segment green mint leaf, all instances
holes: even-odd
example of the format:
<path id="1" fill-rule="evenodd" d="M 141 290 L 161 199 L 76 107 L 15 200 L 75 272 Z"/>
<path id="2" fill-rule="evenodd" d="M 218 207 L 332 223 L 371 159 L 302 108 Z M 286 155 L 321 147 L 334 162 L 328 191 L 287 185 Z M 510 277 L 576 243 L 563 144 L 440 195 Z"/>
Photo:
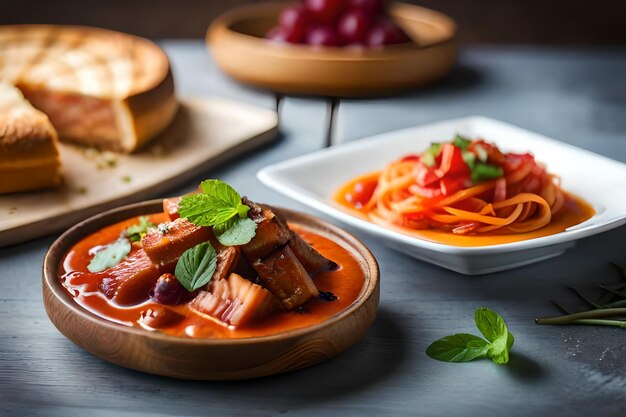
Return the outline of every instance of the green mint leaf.
<path id="1" fill-rule="evenodd" d="M 183 252 L 175 268 L 175 276 L 185 289 L 192 292 L 208 283 L 212 278 L 216 268 L 217 258 L 215 250 L 210 243 L 206 242 L 197 245 Z"/>
<path id="2" fill-rule="evenodd" d="M 480 307 L 475 312 L 475 322 L 478 329 L 489 342 L 493 342 L 497 339 L 506 336 L 508 332 L 508 330 L 505 322 L 501 316 L 492 310 L 486 307 Z"/>
<path id="3" fill-rule="evenodd" d="M 211 195 L 205 194 L 196 194 L 183 197 L 179 204 L 179 213 L 180 217 L 186 218 L 191 222 L 199 226 L 213 226 L 224 222 L 238 214 L 237 206 L 227 206 L 222 200 L 218 199 Z"/>
<path id="4" fill-rule="evenodd" d="M 466 150 L 471 143 L 471 140 L 468 139 L 458 134 L 457 134 L 453 140 L 453 144 L 463 150 Z"/>
<path id="5" fill-rule="evenodd" d="M 240 218 L 247 218 L 247 214 L 250 209 L 250 207 L 246 205 L 240 203 L 238 207 L 237 208 L 238 213 Z"/>
<path id="6" fill-rule="evenodd" d="M 121 262 L 131 251 L 131 244 L 129 240 L 125 238 L 121 238 L 103 247 L 103 248 L 97 251 L 87 267 L 89 271 L 93 273 L 100 272 L 115 266 Z"/>
<path id="7" fill-rule="evenodd" d="M 492 343 L 488 351 L 488 355 L 495 363 L 502 364 L 506 364 L 509 360 L 509 351 L 514 342 L 514 337 L 508 330 L 507 326 L 504 320 L 500 315 L 486 307 L 481 307 L 475 311 L 475 320 L 477 327 L 486 339 Z"/>
<path id="8" fill-rule="evenodd" d="M 239 217 L 234 217 L 222 223 L 213 226 L 213 231 L 216 236 L 222 234 L 234 224 L 238 218 Z"/>
<path id="9" fill-rule="evenodd" d="M 213 179 L 202 181 L 200 185 L 202 193 L 208 195 L 212 196 L 223 203 L 224 206 L 233 207 L 238 207 L 241 203 L 241 197 L 233 187 L 222 181 Z"/>
<path id="10" fill-rule="evenodd" d="M 131 242 L 135 242 L 140 241 L 150 228 L 155 228 L 156 226 L 154 223 L 150 222 L 148 216 L 141 216 L 139 219 L 139 224 L 133 225 L 127 228 L 125 232 L 126 236 Z"/>
<path id="11" fill-rule="evenodd" d="M 498 178 L 504 175 L 503 169 L 500 167 L 479 162 L 474 165 L 472 171 L 471 178 L 472 182 L 478 182 Z"/>
<path id="12" fill-rule="evenodd" d="M 202 193 L 193 195 L 184 196 L 179 203 L 179 215 L 182 217 L 199 226 L 213 226 L 220 225 L 227 222 L 232 218 L 236 216 L 243 218 L 247 217 L 249 207 L 243 204 L 241 197 L 231 186 L 221 181 L 215 179 L 203 181 L 200 186 Z"/>
<path id="13" fill-rule="evenodd" d="M 222 227 L 221 225 L 214 227 L 215 236 L 220 243 L 227 246 L 232 246 L 243 245 L 249 243 L 255 235 L 257 226 L 255 222 L 247 217 L 246 218 L 236 217 L 230 226 Z"/>
<path id="14" fill-rule="evenodd" d="M 468 362 L 480 358 L 485 358 L 491 344 L 479 337 L 474 335 L 464 333 L 460 333 L 444 337 L 434 342 L 427 348 L 426 353 L 430 358 L 446 362 Z"/>

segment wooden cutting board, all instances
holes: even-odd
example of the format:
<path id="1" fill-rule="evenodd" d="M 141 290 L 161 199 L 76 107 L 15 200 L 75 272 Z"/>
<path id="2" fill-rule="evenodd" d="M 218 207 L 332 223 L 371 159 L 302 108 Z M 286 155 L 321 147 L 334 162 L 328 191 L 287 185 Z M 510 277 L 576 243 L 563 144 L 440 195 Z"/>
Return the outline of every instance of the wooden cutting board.
<path id="1" fill-rule="evenodd" d="M 57 189 L 46 191 L 0 195 L 0 247 L 14 244 L 62 230 L 90 216 L 110 208 L 158 195 L 228 159 L 271 141 L 277 134 L 277 115 L 274 111 L 230 100 L 215 98 L 190 98 L 181 100 L 181 108 L 172 125 L 153 143 L 139 152 L 131 155 L 122 155 L 66 144 L 61 145 L 64 185 Z"/>

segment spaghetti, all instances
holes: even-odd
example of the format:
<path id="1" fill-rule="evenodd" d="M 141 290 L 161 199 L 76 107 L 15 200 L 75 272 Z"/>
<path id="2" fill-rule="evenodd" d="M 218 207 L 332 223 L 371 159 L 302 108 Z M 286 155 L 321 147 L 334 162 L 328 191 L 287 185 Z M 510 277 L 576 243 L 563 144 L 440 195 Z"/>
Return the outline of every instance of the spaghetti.
<path id="1" fill-rule="evenodd" d="M 372 221 L 385 226 L 393 225 L 415 230 L 436 229 L 460 235 L 484 234 L 490 232 L 501 234 L 514 234 L 530 232 L 546 226 L 563 208 L 569 196 L 561 189 L 559 178 L 550 173 L 529 154 L 503 153 L 493 144 L 480 139 L 470 140 L 458 135 L 450 143 L 436 143 L 420 155 L 408 155 L 387 165 L 383 170 L 357 179 L 342 187 L 336 199 L 347 203 L 367 216 Z"/>

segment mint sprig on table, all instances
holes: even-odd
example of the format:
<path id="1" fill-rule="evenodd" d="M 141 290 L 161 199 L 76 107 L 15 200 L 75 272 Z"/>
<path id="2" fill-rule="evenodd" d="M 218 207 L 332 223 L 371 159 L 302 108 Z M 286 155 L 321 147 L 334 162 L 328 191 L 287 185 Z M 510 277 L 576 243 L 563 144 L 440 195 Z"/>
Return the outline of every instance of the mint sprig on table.
<path id="1" fill-rule="evenodd" d="M 210 243 L 206 242 L 197 245 L 183 252 L 175 268 L 175 276 L 182 286 L 190 292 L 192 292 L 210 282 L 216 269 L 217 261 L 217 257 L 216 252 Z"/>
<path id="2" fill-rule="evenodd" d="M 249 206 L 243 204 L 241 196 L 229 185 L 221 181 L 213 179 L 203 181 L 200 186 L 201 193 L 185 196 L 181 199 L 178 212 L 181 217 L 186 218 L 192 223 L 198 226 L 208 226 L 213 228 L 216 237 L 221 244 L 230 246 L 247 244 L 256 235 L 256 223 L 247 217 Z"/>
<path id="3" fill-rule="evenodd" d="M 506 364 L 509 360 L 509 352 L 514 342 L 514 337 L 508 330 L 506 323 L 500 315 L 486 307 L 481 307 L 475 311 L 476 326 L 485 338 L 465 333 L 454 334 L 442 338 L 432 343 L 426 350 L 427 355 L 434 359 L 446 362 L 468 362 L 476 359 L 487 358 L 498 364 Z"/>

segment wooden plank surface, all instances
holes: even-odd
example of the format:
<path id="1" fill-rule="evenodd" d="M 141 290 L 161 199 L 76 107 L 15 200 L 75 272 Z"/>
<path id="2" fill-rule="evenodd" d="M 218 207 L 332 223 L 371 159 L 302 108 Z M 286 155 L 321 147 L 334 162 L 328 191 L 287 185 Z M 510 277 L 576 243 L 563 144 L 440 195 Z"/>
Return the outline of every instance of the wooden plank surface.
<path id="1" fill-rule="evenodd" d="M 626 227 L 583 240 L 565 255 L 538 264 L 511 271 L 479 277 L 465 277 L 413 259 L 386 248 L 376 239 L 352 229 L 374 253 L 381 265 L 381 303 L 376 322 L 364 340 L 340 356 L 319 366 L 280 376 L 245 382 L 195 383 L 151 376 L 113 366 L 88 354 L 63 337 L 46 318 L 41 299 L 40 264 L 53 236 L 0 250 L 0 415 L 5 416 L 219 416 L 234 415 L 257 416 L 382 416 L 570 416 L 583 415 L 622 416 L 626 382 L 626 343 L 623 329 L 584 327 L 542 327 L 534 324 L 533 318 L 557 313 L 548 301 L 555 298 L 572 307 L 578 305 L 564 285 L 590 290 L 599 283 L 620 282 L 607 261 L 626 263 Z M 623 161 L 626 156 L 625 104 L 619 91 L 626 91 L 626 54 L 622 51 L 599 52 L 525 48 L 472 48 L 461 54 L 460 68 L 448 83 L 413 95 L 383 100 L 342 102 L 337 128 L 341 140 L 354 140 L 369 134 L 425 122 L 478 113 L 500 118 Z M 306 211 L 301 205 L 262 186 L 254 177 L 257 170 L 272 163 L 321 148 L 323 142 L 325 110 L 324 101 L 286 98 L 281 113 L 281 139 L 276 144 L 218 167 L 210 167 L 171 193 L 192 191 L 201 178 L 220 177 L 257 200 Z M 516 338 L 510 365 L 505 367 L 482 361 L 466 364 L 446 364 L 429 359 L 423 352 L 431 341 L 453 332 L 474 332 L 473 310 L 485 304 L 503 315 Z M 182 94 L 211 94 L 245 100 L 270 107 L 273 97 L 232 84 L 213 67 L 201 42 L 168 42 L 163 45 L 171 56 Z"/>

